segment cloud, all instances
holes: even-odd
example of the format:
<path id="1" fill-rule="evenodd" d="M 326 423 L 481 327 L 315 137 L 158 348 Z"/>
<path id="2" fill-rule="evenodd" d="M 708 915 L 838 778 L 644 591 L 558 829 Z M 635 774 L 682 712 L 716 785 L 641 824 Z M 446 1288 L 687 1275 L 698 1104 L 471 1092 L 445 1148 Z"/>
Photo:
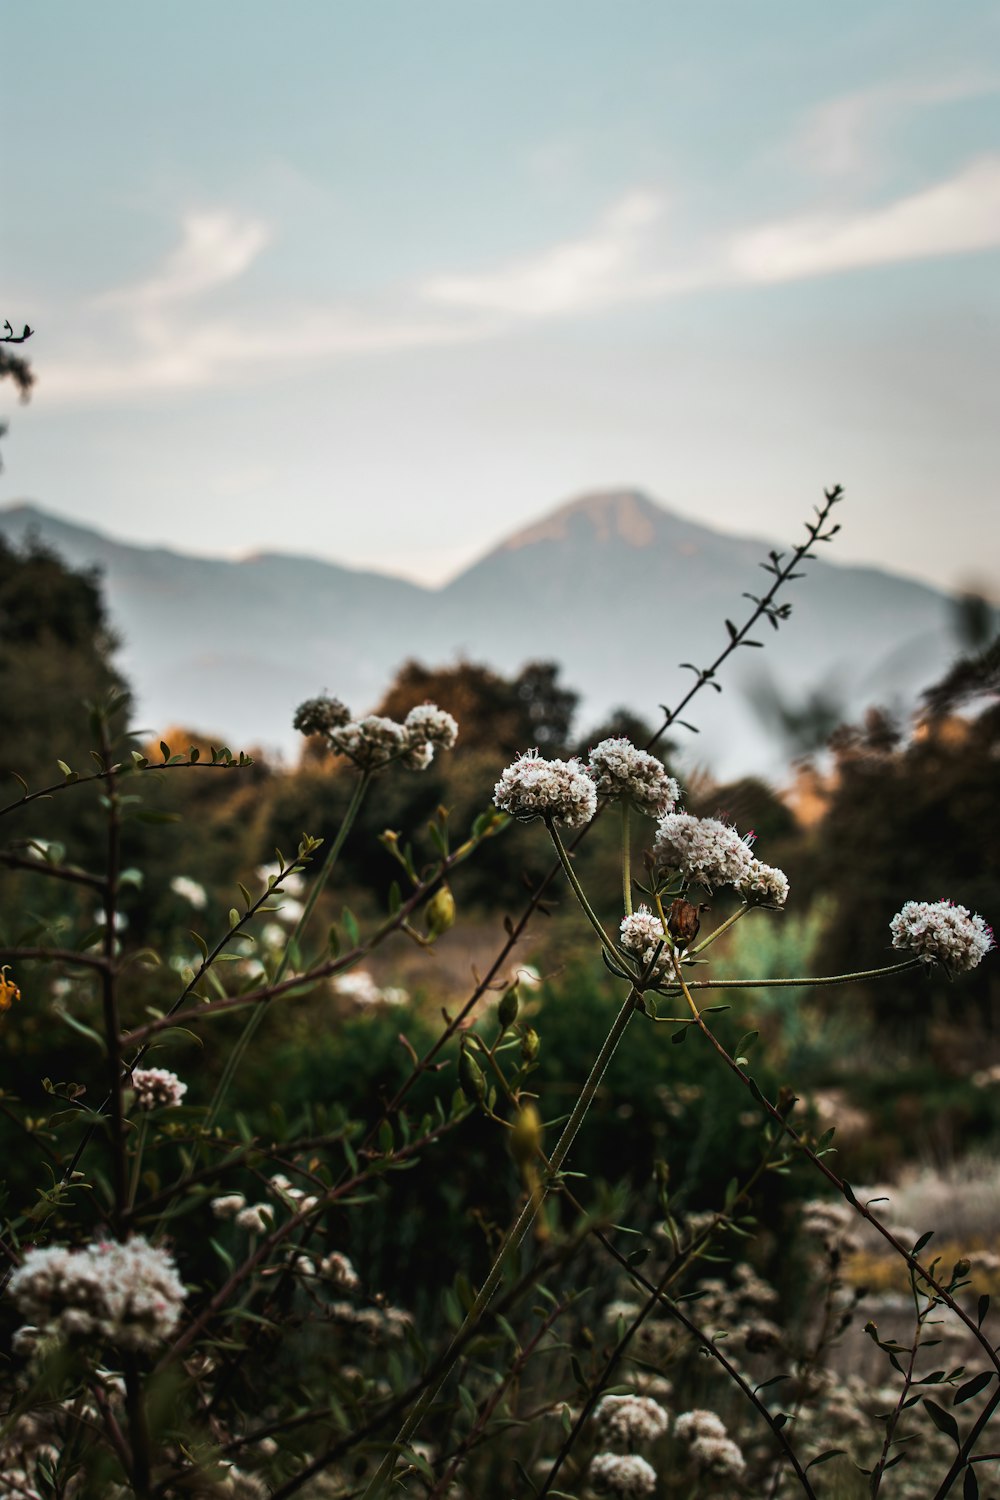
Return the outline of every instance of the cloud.
<path id="1" fill-rule="evenodd" d="M 95 299 L 89 347 L 48 363 L 38 386 L 46 399 L 93 401 L 251 380 L 343 359 L 485 341 L 523 325 L 604 314 L 620 305 L 655 304 L 700 290 L 798 281 L 871 267 L 974 252 L 1000 246 L 1000 154 L 969 163 L 953 177 L 878 207 L 788 217 L 682 244 L 665 243 L 665 195 L 639 187 L 616 200 L 589 232 L 484 272 L 441 274 L 411 286 L 387 288 L 364 304 L 249 303 L 244 318 L 212 316 L 211 294 L 243 277 L 272 238 L 268 225 L 222 212 L 193 214 L 184 218 L 180 243 L 151 278 Z M 78 334 L 87 333 L 86 319 L 79 319 Z"/>
<path id="2" fill-rule="evenodd" d="M 827 178 L 868 178 L 881 167 L 879 148 L 884 139 L 916 112 L 995 94 L 1000 88 L 1000 76 L 976 70 L 933 78 L 898 79 L 832 98 L 815 106 L 802 120 L 785 155 L 809 173 Z"/>
<path id="3" fill-rule="evenodd" d="M 514 318 L 535 318 L 598 310 L 628 298 L 630 280 L 640 269 L 650 249 L 650 231 L 662 221 L 665 205 L 661 194 L 638 188 L 617 201 L 589 235 L 555 244 L 549 248 L 486 273 L 440 275 L 425 282 L 420 290 L 424 301 L 453 309 Z"/>
<path id="4" fill-rule="evenodd" d="M 271 239 L 271 230 L 261 221 L 240 218 L 226 211 L 189 213 L 183 220 L 181 243 L 166 259 L 160 271 L 144 282 L 104 294 L 96 300 L 99 307 L 161 308 L 195 299 L 241 277 L 250 267 Z"/>
<path id="5" fill-rule="evenodd" d="M 884 206 L 858 212 L 797 217 L 764 225 L 734 236 L 725 259 L 736 282 L 773 283 L 827 275 L 867 267 L 968 253 L 1000 246 L 1000 156 L 988 156 L 970 164 L 953 177 Z"/>

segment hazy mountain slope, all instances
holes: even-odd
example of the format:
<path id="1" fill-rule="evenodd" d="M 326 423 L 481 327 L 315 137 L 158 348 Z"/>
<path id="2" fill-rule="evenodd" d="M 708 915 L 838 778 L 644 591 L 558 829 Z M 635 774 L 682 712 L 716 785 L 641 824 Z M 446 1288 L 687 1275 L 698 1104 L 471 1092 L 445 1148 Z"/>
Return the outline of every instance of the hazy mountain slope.
<path id="1" fill-rule="evenodd" d="M 580 730 L 620 702 L 654 718 L 657 703 L 674 701 L 691 676 L 678 668 L 679 661 L 708 662 L 724 640 L 723 618 L 743 619 L 746 591 L 764 592 L 769 578 L 759 567 L 770 543 L 723 535 L 674 514 L 633 490 L 583 496 L 508 538 L 439 591 L 305 557 L 266 554 L 237 561 L 131 546 L 24 505 L 0 511 L 0 532 L 19 540 L 33 528 L 73 564 L 97 563 L 104 572 L 111 611 L 125 642 L 122 663 L 137 688 L 144 720 L 156 727 L 179 722 L 224 735 L 232 743 L 295 746 L 289 720 L 295 703 L 325 687 L 361 710 L 375 704 L 398 663 L 408 655 L 442 663 L 462 654 L 510 671 L 528 658 L 555 658 L 563 664 L 565 680 L 584 694 Z M 765 652 L 747 650 L 725 671 L 725 695 L 702 694 L 695 717 L 702 729 L 693 752 L 725 773 L 774 767 L 777 755 L 748 701 L 756 672 L 768 671 L 791 697 L 833 681 L 853 713 L 873 701 L 909 700 L 943 669 L 952 655 L 949 599 L 932 589 L 876 569 L 839 566 L 817 560 L 787 591 L 794 615 L 778 634 L 762 625 Z"/>

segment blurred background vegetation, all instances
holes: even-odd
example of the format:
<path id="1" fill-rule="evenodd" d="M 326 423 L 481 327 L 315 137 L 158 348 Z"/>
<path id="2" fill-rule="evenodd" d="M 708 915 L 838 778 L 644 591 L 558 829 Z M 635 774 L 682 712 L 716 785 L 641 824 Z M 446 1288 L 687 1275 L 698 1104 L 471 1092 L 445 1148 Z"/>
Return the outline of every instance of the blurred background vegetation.
<path id="1" fill-rule="evenodd" d="M 752 912 L 712 954 L 716 977 L 855 971 L 890 962 L 888 921 L 906 900 L 949 897 L 991 917 L 1000 911 L 1000 816 L 996 795 L 1000 734 L 996 649 L 989 616 L 945 681 L 928 690 L 925 712 L 911 725 L 874 710 L 861 725 L 839 725 L 778 790 L 753 777 L 720 785 L 704 774 L 686 776 L 685 807 L 756 831 L 759 855 L 789 873 L 792 893 L 785 913 Z M 840 1170 L 872 1180 L 912 1167 L 942 1168 L 1000 1143 L 1000 969 L 994 961 L 953 985 L 941 970 L 880 985 L 736 991 L 719 1031 L 731 1044 L 751 1028 L 761 1033 L 754 1065 L 763 1087 L 792 1083 L 816 1129 L 839 1121 Z M 265 1040 L 239 1075 L 235 1103 L 253 1131 L 293 1131 L 305 1102 L 368 1123 L 411 1066 L 401 1032 L 419 1053 L 439 1028 L 441 1007 L 458 1007 L 503 940 L 502 924 L 549 864 L 548 845 L 535 828 L 512 825 L 454 875 L 459 924 L 428 952 L 397 936 L 373 958 L 368 993 L 328 984 L 268 1015 Z M 144 779 L 145 807 L 157 821 L 128 823 L 126 862 L 143 875 L 123 889 L 126 948 L 156 947 L 164 962 L 130 968 L 125 984 L 126 1020 L 142 1021 L 146 1004 L 169 1004 L 194 953 L 193 927 L 211 939 L 223 929 L 240 880 L 252 887 L 277 846 L 291 853 L 303 832 L 328 837 L 348 805 L 352 769 L 306 740 L 297 765 L 276 764 L 256 752 L 253 768 L 235 773 L 172 772 Z M 420 775 L 398 770 L 381 778 L 363 810 L 321 911 L 330 923 L 347 903 L 362 925 L 384 911 L 388 886 L 399 872 L 377 835 L 395 829 L 429 860 L 428 820 L 443 806 L 457 838 L 489 804 L 494 780 L 517 752 L 535 744 L 547 755 L 579 753 L 612 732 L 646 742 L 654 728 L 625 707 L 604 725 L 578 726 L 575 694 L 552 662 L 532 661 L 511 679 L 471 661 L 440 668 L 404 661 L 376 711 L 398 716 L 428 698 L 452 712 L 462 726 L 458 747 Z M 93 737 L 85 700 L 128 689 L 117 670 L 98 577 L 71 571 L 38 543 L 0 556 L 0 673 L 7 729 L 2 755 L 9 801 L 20 793 L 13 771 L 35 789 L 58 779 L 57 757 L 84 771 Z M 693 1040 L 672 1046 L 670 1027 L 635 1028 L 616 1057 L 614 1090 L 600 1096 L 573 1165 L 640 1192 L 664 1161 L 678 1205 L 692 1211 L 721 1201 L 729 1178 L 750 1168 L 760 1143 L 745 1119 L 746 1095 Z M 446 1140 L 412 1172 L 394 1177 L 391 1211 L 379 1195 L 350 1220 L 372 1280 L 414 1307 L 457 1269 L 480 1272 L 519 1185 L 500 1132 L 481 1119 Z M 605 1031 L 618 993 L 560 881 L 526 936 L 515 964 L 533 968 L 523 1003 L 542 1039 L 537 1084 L 550 1118 L 569 1106 Z M 26 998 L 5 1024 L 1 1086 L 31 1100 L 44 1076 L 65 1080 L 79 1064 L 78 1040 L 59 1015 L 85 1022 L 97 1000 L 86 974 L 53 980 L 54 969 L 34 964 L 16 975 Z M 94 924 L 96 900 L 89 888 L 37 879 L 22 869 L 0 867 L 0 935 L 6 944 L 31 940 L 69 947 Z M 97 785 L 20 811 L 8 824 L 3 851 L 16 862 L 54 839 L 67 862 L 99 871 L 105 841 Z M 618 923 L 617 829 L 609 818 L 582 845 L 578 868 L 608 926 Z M 217 1021 L 212 1048 L 176 1039 L 166 1060 L 190 1082 L 189 1103 L 207 1101 L 242 1018 Z M 775 1225 L 806 1184 L 770 1175 L 758 1212 Z M 415 1094 L 418 1110 L 455 1092 L 455 1057 L 451 1053 Z M 206 746 L 194 726 L 170 726 L 150 737 L 179 751 Z M 11 1128 L 0 1118 L 0 1139 L 16 1194 L 22 1169 Z M 91 1098 L 101 1090 L 96 1060 L 93 1078 L 79 1078 Z M 720 895 L 706 923 L 730 910 Z M 490 998 L 477 1024 L 492 1027 Z"/>

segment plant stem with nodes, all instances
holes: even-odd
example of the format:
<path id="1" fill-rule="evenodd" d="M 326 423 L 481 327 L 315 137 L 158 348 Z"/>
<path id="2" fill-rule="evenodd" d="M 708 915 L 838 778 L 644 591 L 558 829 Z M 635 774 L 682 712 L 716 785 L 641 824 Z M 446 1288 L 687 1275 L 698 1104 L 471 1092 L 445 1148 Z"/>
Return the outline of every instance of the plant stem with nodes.
<path id="1" fill-rule="evenodd" d="M 326 885 L 362 804 L 372 779 L 372 772 L 365 770 L 356 782 L 350 803 L 340 827 L 315 878 L 312 882 L 302 913 L 291 936 L 287 941 L 273 980 L 275 984 L 279 983 L 285 974 L 293 947 L 297 947 L 304 933 L 316 904 Z M 205 1125 L 207 1131 L 213 1126 L 241 1062 L 262 1021 L 268 1007 L 266 1001 L 253 1011 L 229 1056 L 206 1116 Z"/>
<path id="2" fill-rule="evenodd" d="M 996 1371 L 1000 1375 L 1000 1355 L 990 1344 L 974 1320 L 924 1265 L 905 1247 L 867 1206 L 859 1201 L 848 1183 L 842 1179 L 812 1150 L 779 1109 L 767 1099 L 751 1077 L 737 1063 L 704 1020 L 683 977 L 675 952 L 672 956 L 678 983 L 692 1013 L 693 1021 L 715 1051 L 732 1073 L 739 1078 L 755 1100 L 780 1127 L 797 1148 L 844 1198 L 860 1217 L 864 1218 L 901 1257 L 909 1267 L 963 1323 L 983 1350 Z"/>
<path id="3" fill-rule="evenodd" d="M 550 1158 L 551 1177 L 541 1184 L 537 1193 L 529 1194 L 526 1203 L 506 1236 L 493 1265 L 444 1357 L 442 1371 L 436 1380 L 429 1384 L 400 1429 L 392 1446 L 363 1493 L 363 1500 L 373 1500 L 384 1494 L 394 1472 L 400 1445 L 409 1443 L 445 1382 L 472 1328 L 478 1324 L 501 1280 L 508 1264 L 525 1237 L 552 1185 L 552 1176 L 560 1171 L 635 1008 L 638 993 L 631 988 L 601 1048 Z"/>

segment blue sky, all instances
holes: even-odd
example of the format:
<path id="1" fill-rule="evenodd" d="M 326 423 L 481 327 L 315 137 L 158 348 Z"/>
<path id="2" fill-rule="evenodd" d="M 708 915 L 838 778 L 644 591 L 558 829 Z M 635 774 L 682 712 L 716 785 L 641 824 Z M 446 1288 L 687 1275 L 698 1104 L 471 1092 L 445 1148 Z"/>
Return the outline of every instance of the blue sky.
<path id="1" fill-rule="evenodd" d="M 991 3 L 849 0 L 834 8 L 786 0 L 708 0 L 696 6 L 634 0 L 341 0 L 218 0 L 162 6 L 9 0 L 4 10 L 6 143 L 0 252 L 0 317 L 33 323 L 37 394 L 25 409 L 0 392 L 0 411 L 10 418 L 0 502 L 24 498 L 130 538 L 228 554 L 279 547 L 437 581 L 555 503 L 588 488 L 634 483 L 687 514 L 724 528 L 790 538 L 825 483 L 848 487 L 841 558 L 882 563 L 947 586 L 977 581 L 1000 594 L 997 506 L 1000 288 L 1000 11 Z"/>

